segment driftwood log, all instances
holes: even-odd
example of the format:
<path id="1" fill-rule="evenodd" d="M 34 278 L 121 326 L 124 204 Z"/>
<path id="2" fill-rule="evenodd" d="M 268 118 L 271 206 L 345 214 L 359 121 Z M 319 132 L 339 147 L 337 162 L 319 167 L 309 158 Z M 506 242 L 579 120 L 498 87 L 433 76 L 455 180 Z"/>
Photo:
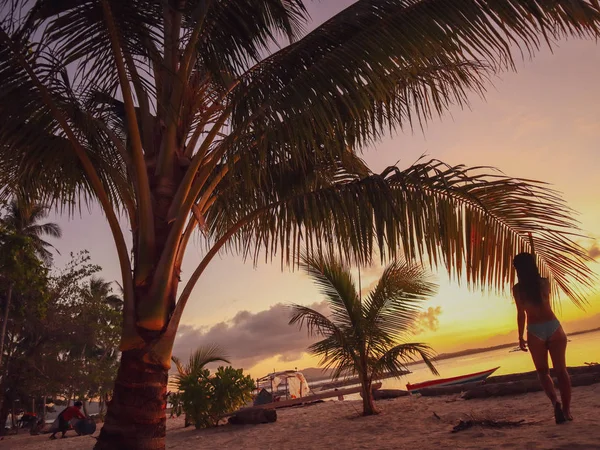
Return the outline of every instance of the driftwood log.
<path id="1" fill-rule="evenodd" d="M 238 410 L 235 414 L 228 418 L 228 423 L 234 425 L 260 424 L 267 423 L 271 423 L 277 421 L 277 413 L 275 409 L 268 409 L 251 407 Z"/>
<path id="2" fill-rule="evenodd" d="M 495 376 L 489 377 L 485 382 L 485 384 L 489 384 L 510 382 L 526 380 L 537 379 L 537 374 L 534 370 L 529 372 Z M 589 366 L 582 366 L 568 367 L 567 369 L 571 377 L 586 374 L 600 374 L 600 365 L 593 365 Z M 551 376 L 555 376 L 554 370 L 550 369 Z"/>
<path id="3" fill-rule="evenodd" d="M 436 396 L 448 395 L 459 394 L 479 386 L 483 385 L 483 380 L 478 382 L 468 383 L 457 385 L 427 388 L 421 389 L 418 393 L 425 397 Z"/>
<path id="4" fill-rule="evenodd" d="M 466 400 L 482 398 L 496 397 L 500 396 L 515 395 L 541 391 L 542 388 L 537 378 L 501 383 L 488 383 L 466 391 L 462 396 Z M 596 383 L 600 383 L 600 373 L 582 373 L 571 376 L 571 383 L 573 387 L 586 386 L 591 385 Z"/>
<path id="5" fill-rule="evenodd" d="M 405 390 L 395 389 L 381 389 L 372 391 L 374 400 L 379 400 L 392 399 L 400 397 L 409 396 L 411 393 Z"/>
<path id="6" fill-rule="evenodd" d="M 479 398 L 484 398 L 493 396 L 512 395 L 530 392 L 536 392 L 541 390 L 536 371 L 531 371 L 524 373 L 512 374 L 489 377 L 487 380 L 457 385 L 427 388 L 419 390 L 419 394 L 426 397 L 433 396 L 453 395 L 462 393 L 464 399 Z M 585 386 L 600 382 L 600 365 L 585 366 L 569 367 L 568 371 L 571 376 L 572 385 L 575 387 L 580 386 Z M 552 368 L 550 372 L 553 377 L 555 372 Z"/>

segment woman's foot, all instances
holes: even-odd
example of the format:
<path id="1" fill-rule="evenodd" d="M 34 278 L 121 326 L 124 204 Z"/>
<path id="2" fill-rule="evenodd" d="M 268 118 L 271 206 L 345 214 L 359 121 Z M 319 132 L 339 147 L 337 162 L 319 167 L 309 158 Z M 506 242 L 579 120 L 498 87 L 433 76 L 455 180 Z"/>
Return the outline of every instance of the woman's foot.
<path id="1" fill-rule="evenodd" d="M 556 424 L 561 424 L 566 422 L 567 420 L 561 406 L 560 402 L 556 402 L 554 406 L 554 410 L 555 420 Z"/>
<path id="2" fill-rule="evenodd" d="M 565 417 L 568 421 L 573 421 L 573 417 L 570 411 L 564 410 L 563 409 L 563 413 Z"/>

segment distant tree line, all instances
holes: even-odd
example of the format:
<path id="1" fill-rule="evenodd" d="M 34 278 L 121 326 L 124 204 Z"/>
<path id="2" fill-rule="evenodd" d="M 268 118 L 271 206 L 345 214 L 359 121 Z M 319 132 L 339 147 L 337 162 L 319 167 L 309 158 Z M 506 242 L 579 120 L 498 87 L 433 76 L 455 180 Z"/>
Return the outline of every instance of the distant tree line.
<path id="1" fill-rule="evenodd" d="M 52 256 L 52 245 L 45 240 L 49 237 L 61 238 L 61 228 L 56 223 L 46 222 L 48 210 L 44 205 L 17 195 L 0 210 L 0 304 L 1 308 L 0 347 L 0 433 L 5 434 L 5 422 L 12 411 L 13 422 L 18 410 L 35 413 L 44 418 L 49 405 L 61 406 L 76 398 L 85 402 L 93 399 L 99 401 L 102 407 L 111 396 L 112 384 L 119 362 L 118 344 L 122 322 L 122 298 L 112 292 L 111 283 L 96 276 L 102 268 L 92 263 L 87 250 L 72 255 L 64 268 L 56 268 Z"/>

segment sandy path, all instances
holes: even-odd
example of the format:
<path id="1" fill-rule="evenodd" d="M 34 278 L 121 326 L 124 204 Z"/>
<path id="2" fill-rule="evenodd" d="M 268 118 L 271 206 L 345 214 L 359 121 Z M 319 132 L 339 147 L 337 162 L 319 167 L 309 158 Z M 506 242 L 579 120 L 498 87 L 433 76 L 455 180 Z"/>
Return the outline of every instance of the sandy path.
<path id="1" fill-rule="evenodd" d="M 574 422 L 558 426 L 554 424 L 551 407 L 542 393 L 533 393 L 520 396 L 466 401 L 453 397 L 422 398 L 410 397 L 378 402 L 382 414 L 372 417 L 359 417 L 360 402 L 329 402 L 301 408 L 279 410 L 277 423 L 255 426 L 223 426 L 216 429 L 196 431 L 192 428 L 183 429 L 181 420 L 170 419 L 166 448 L 183 450 L 192 449 L 295 449 L 335 448 L 352 449 L 392 449 L 411 448 L 430 449 L 447 448 L 470 449 L 600 449 L 600 385 L 575 388 L 573 402 Z M 64 440 L 48 441 L 48 435 L 34 437 L 23 435 L 6 438 L 0 442 L 0 449 L 47 450 L 92 450 L 95 440 L 89 437 L 72 437 Z M 516 420 L 525 419 L 534 424 L 508 429 L 494 429 L 474 428 L 454 434 L 449 431 L 461 418 L 472 416 L 476 418 Z M 434 412 L 440 416 L 441 420 L 434 418 Z"/>

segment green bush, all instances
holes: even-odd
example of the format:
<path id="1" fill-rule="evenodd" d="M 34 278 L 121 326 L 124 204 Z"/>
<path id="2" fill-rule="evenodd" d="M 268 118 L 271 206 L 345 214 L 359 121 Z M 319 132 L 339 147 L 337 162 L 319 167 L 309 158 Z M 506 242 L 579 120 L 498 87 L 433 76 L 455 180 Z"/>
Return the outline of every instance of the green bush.
<path id="1" fill-rule="evenodd" d="M 204 428 L 216 426 L 223 415 L 234 411 L 245 405 L 251 398 L 252 393 L 256 385 L 251 377 L 243 374 L 243 369 L 236 369 L 229 367 L 219 367 L 212 377 L 208 369 L 199 370 L 194 376 L 188 376 L 180 379 L 179 388 L 181 392 L 181 401 L 187 417 L 197 428 Z"/>

